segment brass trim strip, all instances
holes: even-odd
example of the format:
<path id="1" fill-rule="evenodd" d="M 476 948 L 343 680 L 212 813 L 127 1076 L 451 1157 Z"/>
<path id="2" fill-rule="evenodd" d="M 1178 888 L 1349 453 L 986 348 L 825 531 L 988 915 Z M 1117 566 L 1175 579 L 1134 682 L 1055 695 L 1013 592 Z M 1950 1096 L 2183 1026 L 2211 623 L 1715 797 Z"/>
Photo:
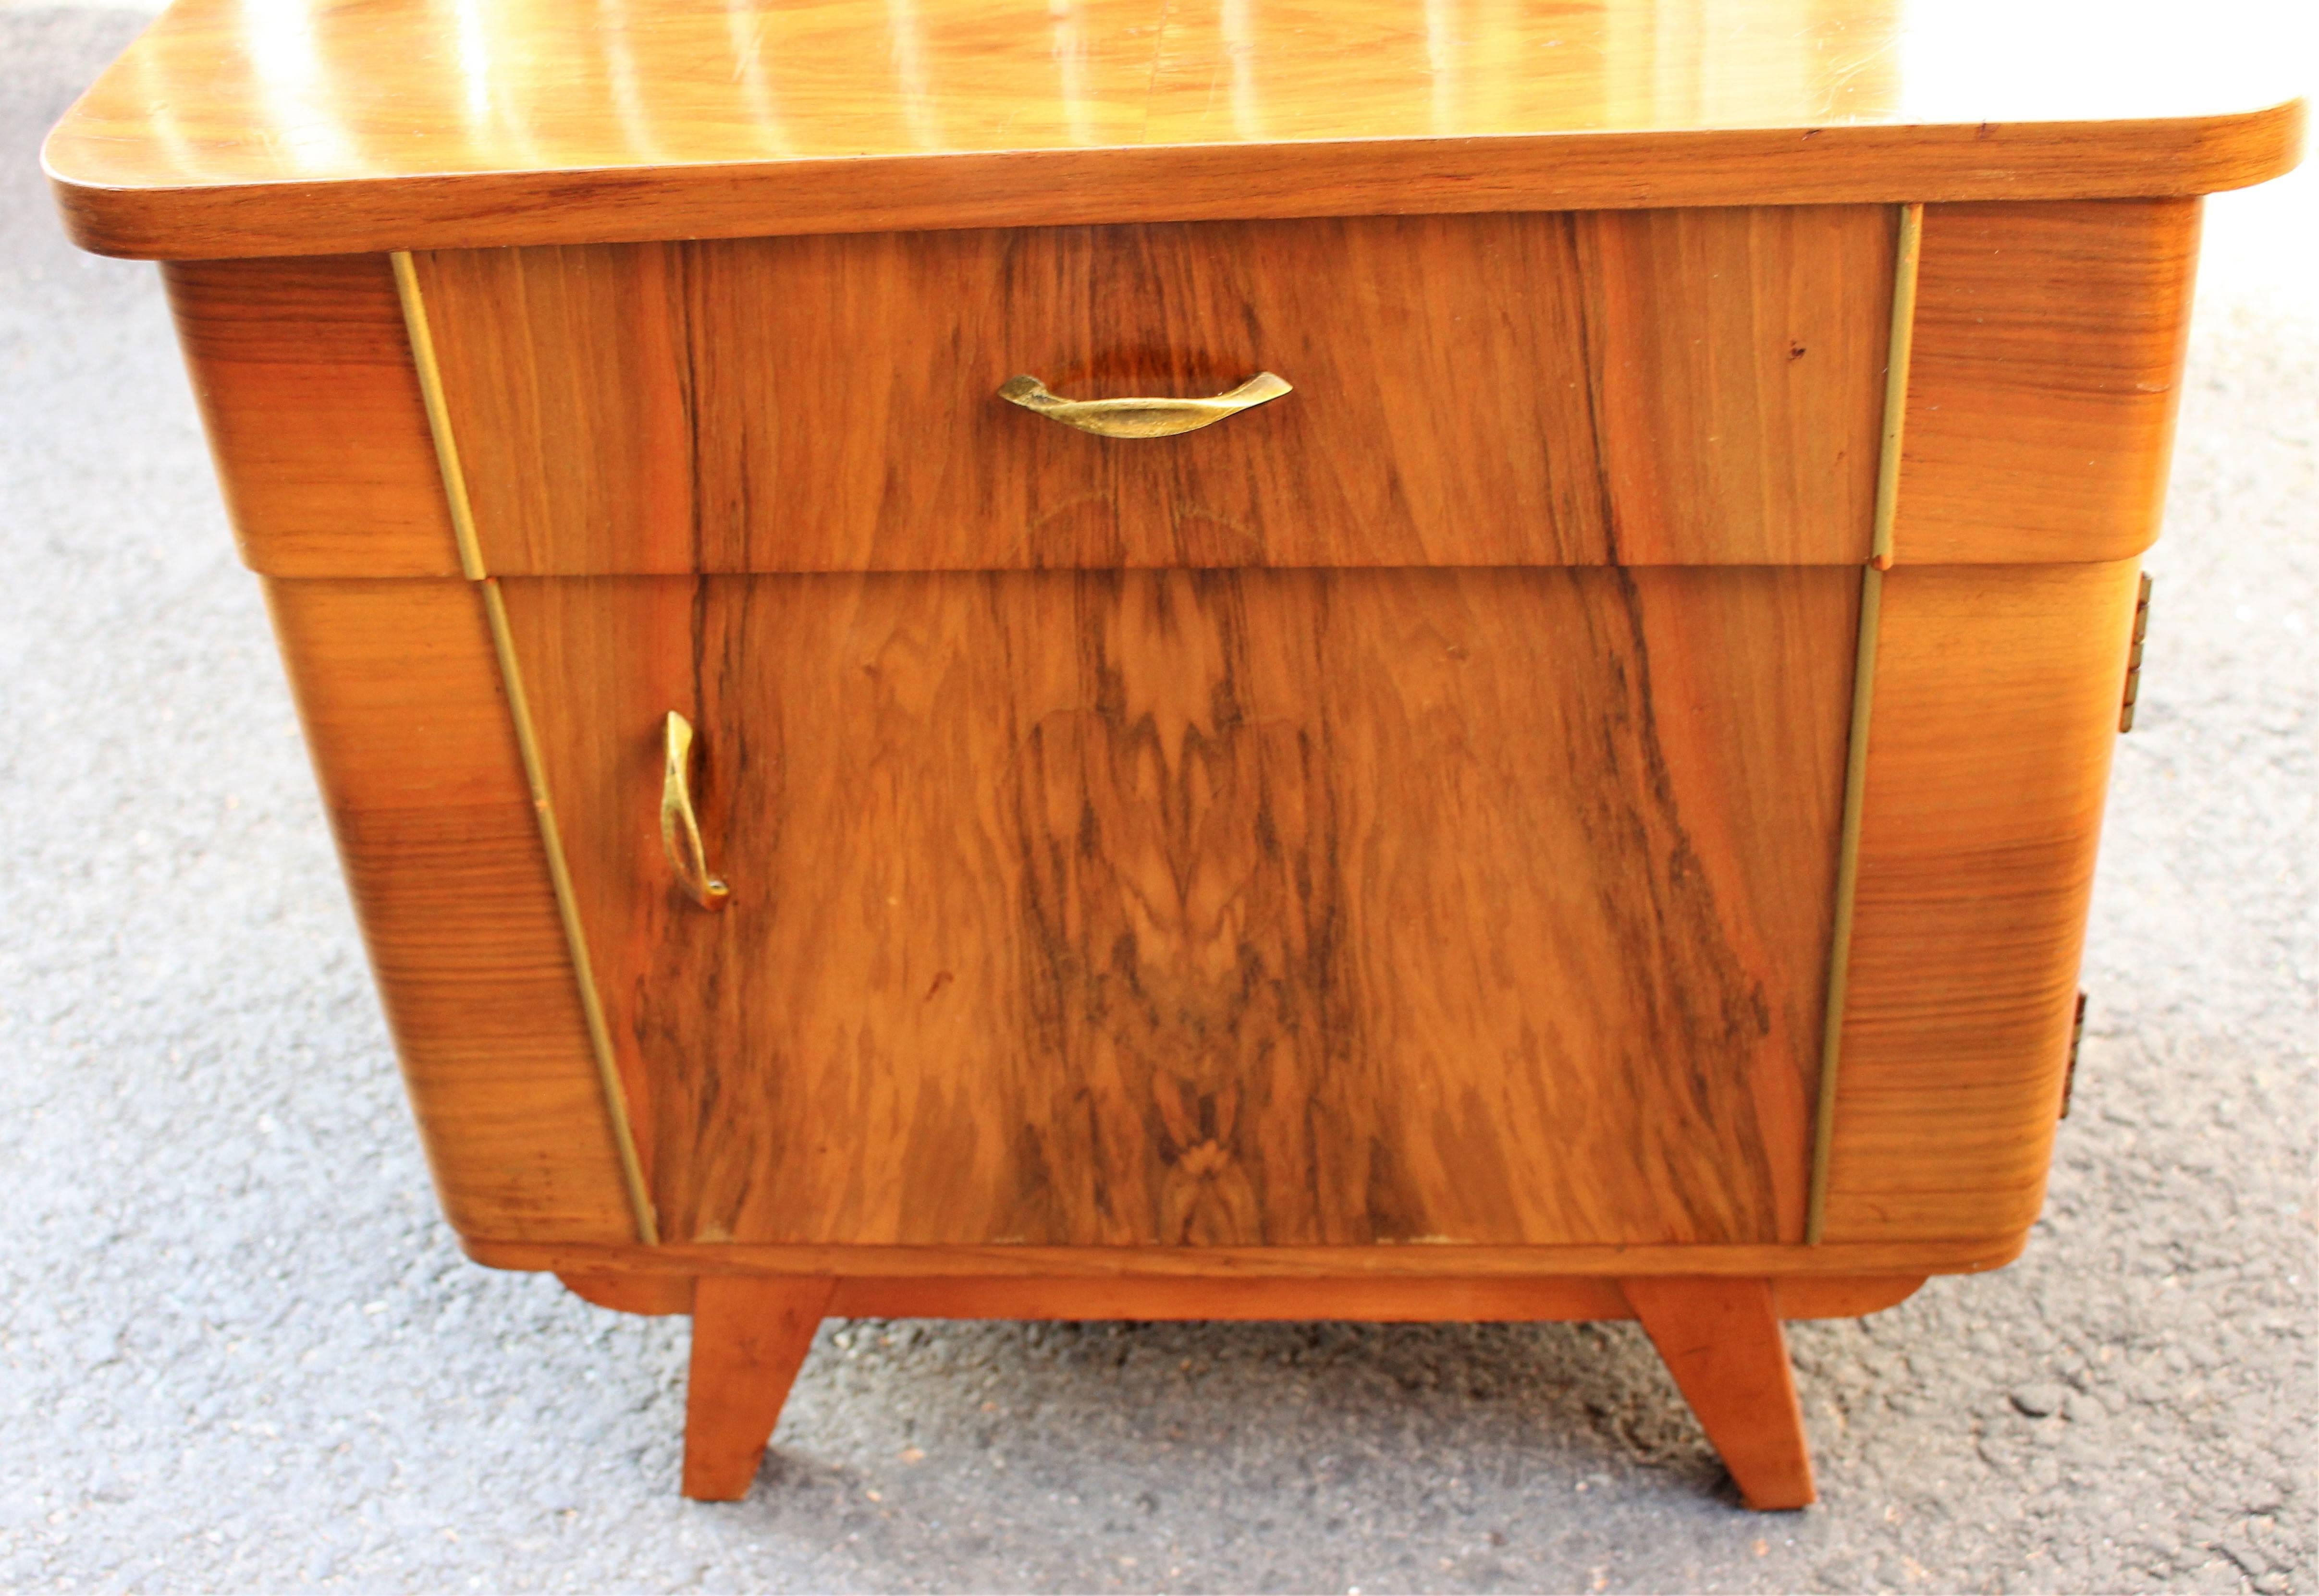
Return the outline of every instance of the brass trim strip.
<path id="1" fill-rule="evenodd" d="M 545 771 L 499 581 L 488 578 L 480 582 L 550 875 L 621 1168 L 640 1240 L 646 1245 L 658 1245 L 657 1223 L 628 1120 L 608 1025 L 595 983 L 585 935 L 546 781 Z"/>
<path id="2" fill-rule="evenodd" d="M 1884 572 L 1893 564 L 1895 524 L 1922 240 L 1923 204 L 1912 202 L 1899 208 L 1883 410 L 1869 563 L 1863 569 L 1850 723 L 1804 1239 L 1808 1246 L 1820 1243 L 1825 1227 L 1851 954 Z"/>
<path id="3" fill-rule="evenodd" d="M 1923 204 L 1910 203 L 1901 207 L 1895 265 L 1882 426 L 1870 560 L 1877 569 L 1888 569 L 1893 562 L 1893 538 L 1921 248 Z"/>
<path id="4" fill-rule="evenodd" d="M 463 574 L 481 589 L 529 794 L 536 816 L 626 1192 L 640 1242 L 652 1247 L 659 1242 L 656 1219 L 644 1177 L 569 872 L 546 787 L 543 764 L 499 583 L 486 573 L 474 527 L 423 299 L 411 255 L 398 250 L 390 257 L 456 538 Z"/>
<path id="5" fill-rule="evenodd" d="M 487 575 L 474 526 L 463 470 L 450 425 L 430 329 L 411 254 L 397 251 L 390 257 L 426 411 L 432 434 L 463 574 L 469 580 L 482 580 Z"/>
<path id="6" fill-rule="evenodd" d="M 1863 812 L 1872 719 L 1874 671 L 1880 631 L 1882 571 L 1872 565 L 1863 566 L 1842 821 L 1841 825 L 1805 1236 L 1806 1244 L 1818 1244 L 1823 1232 L 1836 1117 L 1837 1078 L 1846 1005 Z"/>

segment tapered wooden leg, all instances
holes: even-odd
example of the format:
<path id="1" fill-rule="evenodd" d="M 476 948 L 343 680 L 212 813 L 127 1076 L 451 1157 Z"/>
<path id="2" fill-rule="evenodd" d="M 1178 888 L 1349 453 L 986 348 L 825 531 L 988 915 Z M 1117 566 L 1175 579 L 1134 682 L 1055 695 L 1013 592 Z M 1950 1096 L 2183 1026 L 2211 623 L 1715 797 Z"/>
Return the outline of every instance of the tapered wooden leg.
<path id="1" fill-rule="evenodd" d="M 829 1277 L 706 1276 L 699 1278 L 694 1294 L 681 1493 L 698 1501 L 733 1501 L 744 1497 L 753 1482 L 771 1432 L 835 1286 Z"/>
<path id="2" fill-rule="evenodd" d="M 1816 1500 L 1808 1444 L 1771 1282 L 1764 1279 L 1704 1277 L 1635 1277 L 1620 1281 L 1627 1297 L 1751 1510 L 1800 1509 Z"/>

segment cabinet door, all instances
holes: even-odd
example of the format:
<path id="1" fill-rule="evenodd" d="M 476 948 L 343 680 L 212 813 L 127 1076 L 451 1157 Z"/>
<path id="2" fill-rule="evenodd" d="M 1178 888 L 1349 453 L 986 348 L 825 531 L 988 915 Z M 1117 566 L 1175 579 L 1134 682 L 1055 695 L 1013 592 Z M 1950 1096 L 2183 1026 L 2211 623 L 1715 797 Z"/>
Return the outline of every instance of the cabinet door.
<path id="1" fill-rule="evenodd" d="M 576 895 L 665 1237 L 759 1242 L 1150 1244 L 1747 1242 L 1800 1238 L 1838 824 L 1857 576 L 1851 569 L 1598 569 L 1015 573 L 509 580 L 504 588 Z M 702 910 L 681 891 L 659 838 L 663 721 L 674 708 L 699 726 L 695 795 L 710 861 L 732 888 L 723 910 Z"/>

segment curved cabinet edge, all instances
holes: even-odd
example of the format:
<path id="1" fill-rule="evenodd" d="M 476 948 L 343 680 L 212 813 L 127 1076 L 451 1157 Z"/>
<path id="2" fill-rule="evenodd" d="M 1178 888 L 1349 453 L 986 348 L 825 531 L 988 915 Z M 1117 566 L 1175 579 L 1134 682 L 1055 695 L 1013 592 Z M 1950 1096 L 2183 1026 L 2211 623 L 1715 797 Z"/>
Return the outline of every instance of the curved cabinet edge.
<path id="1" fill-rule="evenodd" d="M 1988 1272 L 2018 1258 L 2026 1230 L 1977 1237 L 1829 1244 L 1614 1246 L 1077 1247 L 746 1244 L 570 1242 L 460 1233 L 459 1245 L 474 1262 L 495 1268 L 574 1275 L 827 1275 L 853 1279 L 1250 1280 L 1515 1280 L 1566 1277 L 1614 1278 L 1659 1275 L 1890 1278 Z"/>
<path id="2" fill-rule="evenodd" d="M 636 1234 L 510 722 L 477 589 L 460 581 L 266 582 L 266 595 L 343 868 L 442 1204 L 454 1228 L 545 1240 L 619 1242 Z"/>
<path id="3" fill-rule="evenodd" d="M 2137 561 L 2090 564 L 1894 568 L 1884 580 L 1858 854 L 1848 988 L 1836 1090 L 1823 1241 L 1905 1249 L 1960 1235 L 2023 1236 L 2042 1207 L 2075 1013 L 2077 984 L 2138 588 Z"/>
<path id="4" fill-rule="evenodd" d="M 1371 1321 L 1593 1321 L 1632 1319 L 1636 1312 L 1613 1277 L 1575 1276 L 1489 1279 L 1349 1276 L 1312 1279 L 1019 1276 L 838 1276 L 829 1312 L 838 1317 L 1031 1320 L 1353 1320 Z M 1926 1284 L 1923 1274 L 1772 1276 L 1777 1315 L 1785 1320 L 1858 1317 L 1899 1304 Z M 696 1276 L 631 1270 L 557 1270 L 564 1287 L 595 1306 L 645 1316 L 681 1315 L 692 1312 Z"/>
<path id="5" fill-rule="evenodd" d="M 2107 121 L 1845 125 L 1289 141 L 1254 146 L 1211 143 L 826 158 L 257 180 L 227 172 L 208 182 L 171 173 L 141 182 L 119 154 L 137 142 L 132 132 L 83 126 L 77 111 L 49 136 L 41 159 L 69 238 L 83 249 L 116 257 L 172 260 L 787 234 L 1397 213 L 1721 205 L 2037 200 L 2199 194 L 2254 185 L 2292 169 L 2302 150 L 2305 103 L 2293 99 L 2227 113 Z"/>
<path id="6" fill-rule="evenodd" d="M 374 255 L 165 264 L 162 280 L 239 550 L 248 569 L 273 577 L 456 577 L 461 567 L 404 320 L 387 258 Z"/>
<path id="7" fill-rule="evenodd" d="M 1924 211 L 1890 557 L 1899 566 L 2107 561 L 2135 557 L 2158 537 L 2188 346 L 2202 208 L 2198 199 L 2177 197 L 1930 204 Z"/>

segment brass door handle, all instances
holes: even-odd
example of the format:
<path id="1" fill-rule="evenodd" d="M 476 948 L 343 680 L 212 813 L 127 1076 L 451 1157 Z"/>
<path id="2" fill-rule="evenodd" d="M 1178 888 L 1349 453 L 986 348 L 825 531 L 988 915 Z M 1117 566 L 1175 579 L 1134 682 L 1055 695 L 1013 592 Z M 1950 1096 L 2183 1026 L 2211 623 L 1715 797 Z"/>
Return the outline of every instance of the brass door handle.
<path id="1" fill-rule="evenodd" d="M 1291 384 L 1272 373 L 1263 371 L 1225 393 L 1205 398 L 1132 397 L 1075 401 L 1052 393 L 1037 377 L 1021 374 L 1007 380 L 997 391 L 1000 398 L 1078 429 L 1109 437 L 1155 437 L 1171 436 L 1201 428 L 1292 392 Z"/>
<path id="2" fill-rule="evenodd" d="M 702 907 L 721 908 L 730 895 L 727 884 L 710 871 L 690 789 L 690 770 L 694 735 L 692 726 L 682 715 L 671 710 L 664 723 L 664 778 L 660 809 L 660 828 L 665 853 L 685 891 Z"/>

